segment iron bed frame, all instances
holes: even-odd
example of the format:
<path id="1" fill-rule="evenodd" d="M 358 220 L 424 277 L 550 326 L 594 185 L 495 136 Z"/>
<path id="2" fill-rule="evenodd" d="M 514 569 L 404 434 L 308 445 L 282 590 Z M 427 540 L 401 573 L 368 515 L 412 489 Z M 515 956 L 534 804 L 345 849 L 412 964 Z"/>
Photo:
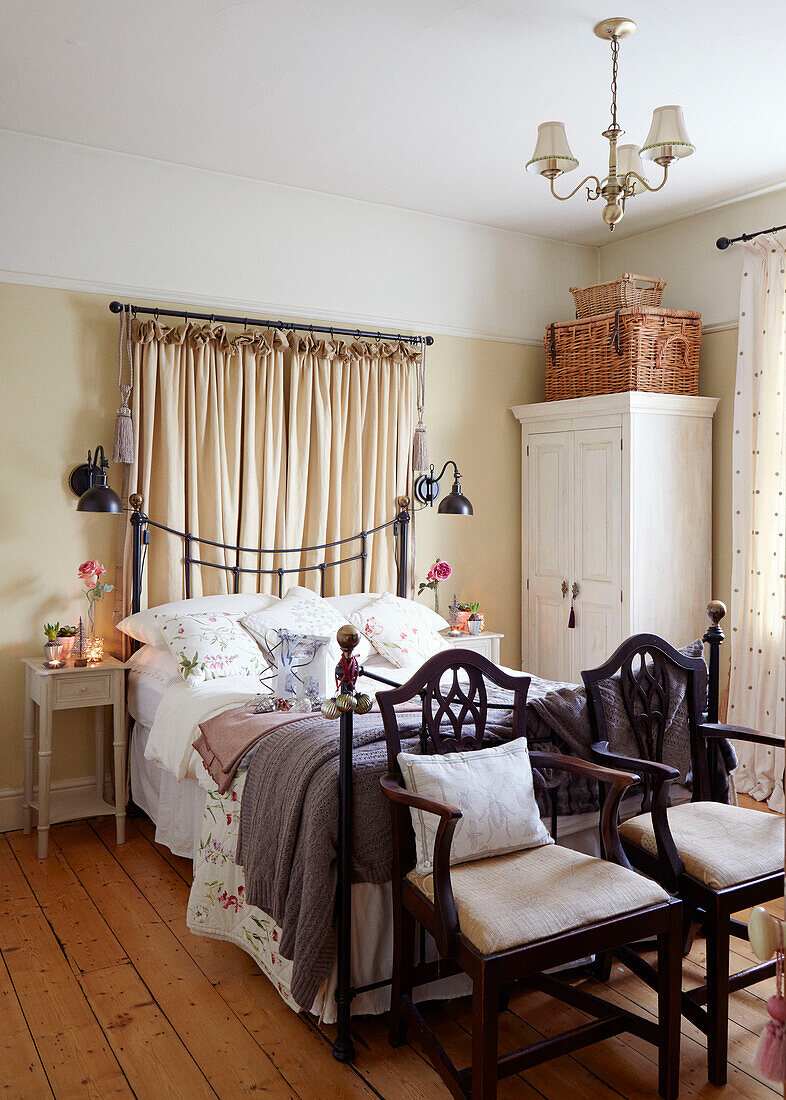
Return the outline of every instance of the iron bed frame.
<path id="1" fill-rule="evenodd" d="M 233 592 L 238 593 L 241 574 L 278 576 L 278 594 L 283 595 L 284 575 L 319 572 L 320 592 L 324 596 L 326 570 L 359 560 L 361 573 L 361 591 L 365 592 L 368 537 L 390 530 L 395 541 L 397 596 L 406 597 L 408 590 L 408 535 L 410 518 L 409 499 L 403 496 L 397 499 L 399 511 L 393 519 L 356 535 L 323 544 L 286 550 L 245 547 L 221 543 L 172 528 L 152 520 L 143 511 L 143 497 L 135 493 L 130 497 L 132 536 L 132 613 L 141 611 L 142 581 L 151 528 L 179 538 L 183 546 L 184 586 L 187 599 L 191 596 L 192 567 L 219 569 L 233 576 Z M 392 984 L 389 978 L 355 988 L 351 982 L 351 880 L 353 713 L 349 711 L 340 715 L 339 750 L 339 801 L 336 910 L 337 918 L 337 981 L 336 985 L 337 1031 L 332 1051 L 337 1060 L 348 1063 L 356 1057 L 351 1028 L 351 1003 L 357 995 Z M 708 687 L 706 721 L 718 722 L 720 661 L 719 651 L 725 635 L 719 625 L 727 610 L 722 603 L 713 600 L 706 609 L 711 624 L 702 638 L 709 648 Z M 277 556 L 293 553 L 324 551 L 336 547 L 348 546 L 360 542 L 360 549 L 334 561 L 321 561 L 308 566 L 256 568 L 241 565 L 241 554 Z M 233 565 L 203 560 L 199 549 L 202 545 L 235 553 Z M 398 683 L 361 667 L 356 672 L 382 684 L 398 687 Z M 339 684 L 339 689 L 354 692 L 354 681 Z M 707 752 L 718 754 L 717 746 L 710 744 Z M 421 935 L 420 953 L 423 958 L 425 937 Z M 348 658 L 356 640 L 344 652 Z"/>
<path id="2" fill-rule="evenodd" d="M 409 499 L 403 496 L 397 499 L 399 511 L 393 519 L 355 535 L 318 545 L 287 550 L 237 546 L 222 543 L 178 530 L 150 519 L 143 511 L 143 498 L 137 493 L 130 496 L 132 536 L 132 567 L 131 612 L 141 611 L 142 581 L 151 528 L 176 537 L 182 541 L 185 597 L 191 598 L 192 566 L 219 569 L 233 576 L 233 592 L 238 593 L 241 574 L 278 576 L 278 595 L 283 596 L 284 575 L 319 572 L 320 576 L 320 594 L 324 596 L 326 570 L 355 561 L 360 561 L 361 591 L 366 592 L 368 538 L 390 530 L 394 539 L 396 567 L 396 594 L 406 598 L 408 589 L 408 535 L 410 518 Z M 350 1061 L 356 1056 L 351 1033 L 351 1003 L 357 995 L 392 984 L 389 978 L 358 988 L 351 985 L 351 874 L 353 714 L 341 714 L 339 737 L 339 802 L 337 870 L 337 982 L 336 986 L 337 1032 L 332 1054 L 339 1061 Z M 335 547 L 348 548 L 339 550 L 339 559 L 298 567 L 253 568 L 241 565 L 242 554 L 276 557 L 294 553 L 324 551 Z M 201 545 L 235 553 L 233 565 L 203 560 Z M 383 684 L 395 687 L 398 683 L 361 668 L 360 673 Z M 358 551 L 352 554 L 351 543 L 360 543 Z M 132 647 L 136 649 L 140 643 L 132 641 Z"/>

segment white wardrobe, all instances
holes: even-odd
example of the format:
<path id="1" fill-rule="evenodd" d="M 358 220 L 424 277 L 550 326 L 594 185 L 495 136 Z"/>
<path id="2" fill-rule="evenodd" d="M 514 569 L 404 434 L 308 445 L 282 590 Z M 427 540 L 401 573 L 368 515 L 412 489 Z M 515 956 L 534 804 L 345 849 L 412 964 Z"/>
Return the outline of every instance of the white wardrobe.
<path id="1" fill-rule="evenodd" d="M 705 606 L 712 597 L 712 419 L 718 399 L 642 393 L 624 393 L 513 407 L 522 429 L 523 531 L 522 669 L 547 679 L 579 683 L 581 670 L 599 666 L 631 633 L 654 632 L 679 647 L 703 634 L 707 624 Z M 572 599 L 576 626 L 568 628 Z"/>

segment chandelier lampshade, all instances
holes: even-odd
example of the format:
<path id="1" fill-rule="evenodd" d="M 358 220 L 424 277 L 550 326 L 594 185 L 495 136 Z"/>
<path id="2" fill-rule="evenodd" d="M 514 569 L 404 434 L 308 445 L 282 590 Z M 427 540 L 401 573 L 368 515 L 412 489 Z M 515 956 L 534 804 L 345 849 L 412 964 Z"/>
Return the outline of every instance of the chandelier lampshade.
<path id="1" fill-rule="evenodd" d="M 634 144 L 624 144 L 617 147 L 617 175 L 622 180 L 632 172 L 643 178 L 646 178 L 640 154 L 640 147 Z M 630 195 L 636 195 L 643 193 L 646 188 L 638 179 L 630 177 Z"/>
<path id="2" fill-rule="evenodd" d="M 554 121 L 539 124 L 536 144 L 532 157 L 526 164 L 526 169 L 531 172 L 548 176 L 556 176 L 574 170 L 579 162 L 573 155 L 568 143 L 564 123 Z"/>
<path id="3" fill-rule="evenodd" d="M 642 157 L 661 163 L 690 156 L 695 150 L 687 134 L 682 107 L 677 105 L 660 106 L 654 110 L 650 129 L 641 151 Z"/>

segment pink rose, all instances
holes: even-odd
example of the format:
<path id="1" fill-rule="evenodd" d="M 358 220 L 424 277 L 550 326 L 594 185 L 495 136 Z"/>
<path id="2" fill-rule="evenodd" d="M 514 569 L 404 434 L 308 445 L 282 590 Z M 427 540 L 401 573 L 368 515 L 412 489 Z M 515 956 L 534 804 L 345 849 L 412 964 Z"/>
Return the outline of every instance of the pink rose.
<path id="1" fill-rule="evenodd" d="M 96 587 L 97 582 L 97 578 L 93 577 L 89 578 L 84 578 L 84 582 L 87 588 L 90 589 Z"/>
<path id="2" fill-rule="evenodd" d="M 78 568 L 78 579 L 86 581 L 89 578 L 104 575 L 106 571 L 103 565 L 96 559 L 92 559 L 82 563 Z"/>
<path id="3" fill-rule="evenodd" d="M 445 561 L 436 561 L 434 568 L 435 575 L 437 580 L 447 580 L 452 574 L 452 567 Z"/>

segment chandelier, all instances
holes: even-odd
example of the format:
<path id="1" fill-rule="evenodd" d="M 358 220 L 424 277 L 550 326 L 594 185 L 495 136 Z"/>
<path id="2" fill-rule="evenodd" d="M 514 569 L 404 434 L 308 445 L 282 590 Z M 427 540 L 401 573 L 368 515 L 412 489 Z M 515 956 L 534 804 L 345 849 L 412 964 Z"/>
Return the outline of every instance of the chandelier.
<path id="1" fill-rule="evenodd" d="M 675 160 L 691 155 L 695 148 L 688 138 L 682 108 L 675 105 L 661 106 L 654 110 L 649 132 L 642 147 L 633 144 L 617 145 L 624 131 L 617 122 L 617 87 L 619 42 L 635 32 L 636 22 L 623 18 L 604 19 L 594 27 L 595 36 L 611 42 L 612 66 L 611 97 L 611 125 L 602 133 L 609 143 L 609 160 L 608 175 L 601 179 L 594 175 L 587 176 L 568 195 L 558 195 L 553 182 L 560 176 L 577 168 L 579 163 L 570 150 L 563 122 L 546 122 L 539 125 L 535 151 L 526 166 L 528 171 L 540 174 L 549 180 L 552 196 L 566 202 L 587 184 L 587 201 L 606 200 L 602 216 L 611 231 L 624 215 L 626 201 L 645 191 L 654 192 L 661 190 L 667 181 L 670 166 Z M 663 178 L 657 186 L 652 186 L 645 178 L 641 157 L 654 161 L 663 168 Z"/>

